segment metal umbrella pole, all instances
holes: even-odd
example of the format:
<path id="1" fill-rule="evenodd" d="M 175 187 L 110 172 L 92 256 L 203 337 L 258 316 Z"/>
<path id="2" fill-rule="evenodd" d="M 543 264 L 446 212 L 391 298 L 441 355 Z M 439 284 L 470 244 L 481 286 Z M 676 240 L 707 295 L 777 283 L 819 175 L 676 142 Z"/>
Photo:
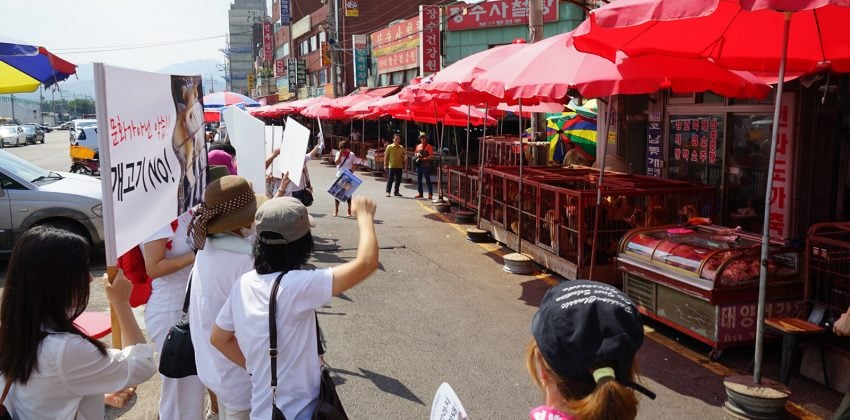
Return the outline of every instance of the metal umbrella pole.
<path id="1" fill-rule="evenodd" d="M 756 336 L 753 377 L 754 383 L 761 384 L 761 373 L 764 339 L 764 327 L 766 292 L 766 286 L 768 271 L 768 262 L 770 241 L 769 230 L 769 219 L 774 169 L 775 171 L 776 150 L 781 108 L 781 100 L 784 88 L 784 80 L 786 69 L 787 52 L 792 12 L 785 11 L 784 16 L 784 25 L 780 63 L 775 100 L 772 126 L 770 154 L 765 195 L 764 216 L 762 237 L 761 262 L 760 270 L 757 315 Z"/>
<path id="2" fill-rule="evenodd" d="M 597 185 L 597 191 L 596 204 L 592 237 L 591 259 L 590 264 L 588 277 L 590 280 L 594 280 L 594 271 L 596 262 L 598 239 L 599 223 L 601 215 L 601 210 L 602 192 L 604 180 L 604 176 L 607 153 L 607 134 L 609 127 L 607 121 L 607 112 L 605 121 L 602 139 L 603 143 L 601 153 L 602 154 L 599 166 L 599 175 Z"/>
<path id="3" fill-rule="evenodd" d="M 471 125 L 471 105 L 468 105 L 467 119 L 466 138 L 465 157 L 464 162 L 465 168 L 464 173 L 464 177 L 466 177 L 467 181 L 464 193 L 464 207 L 466 207 L 469 200 L 469 191 L 470 185 L 468 176 L 469 170 L 469 149 Z M 485 126 L 486 124 L 486 115 L 485 117 Z"/>
<path id="4" fill-rule="evenodd" d="M 511 273 L 518 274 L 530 274 L 532 271 L 531 258 L 522 253 L 522 221 L 523 169 L 524 165 L 523 163 L 524 155 L 522 137 L 523 126 L 522 125 L 522 104 L 521 99 L 518 100 L 519 110 L 519 125 L 520 139 L 519 143 L 520 147 L 519 160 L 519 180 L 518 185 L 519 189 L 516 201 L 518 207 L 517 240 L 517 252 L 508 254 L 504 256 L 504 270 Z"/>
<path id="5" fill-rule="evenodd" d="M 524 153 L 522 137 L 523 129 L 522 106 L 521 97 L 518 101 L 519 121 L 519 177 L 518 188 L 519 188 L 517 200 L 518 212 L 518 221 L 517 232 L 518 240 L 517 253 L 522 254 L 522 213 L 523 169 Z"/>
<path id="6" fill-rule="evenodd" d="M 486 145 L 487 124 L 485 122 L 479 150 L 479 158 L 480 164 L 478 182 L 478 190 L 477 205 L 478 209 L 477 214 L 477 228 L 480 229 L 481 225 L 482 200 L 483 196 L 483 174 Z M 489 102 L 485 106 L 485 116 L 489 115 Z"/>

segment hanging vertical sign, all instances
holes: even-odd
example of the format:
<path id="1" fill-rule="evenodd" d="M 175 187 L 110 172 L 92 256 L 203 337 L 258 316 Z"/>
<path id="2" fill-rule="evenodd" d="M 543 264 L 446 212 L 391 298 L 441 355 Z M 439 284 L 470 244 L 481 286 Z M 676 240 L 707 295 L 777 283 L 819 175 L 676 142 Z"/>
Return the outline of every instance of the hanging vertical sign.
<path id="1" fill-rule="evenodd" d="M 286 64 L 284 59 L 276 59 L 275 62 L 274 71 L 276 79 L 277 78 L 285 77 L 286 75 Z"/>
<path id="2" fill-rule="evenodd" d="M 248 88 L 249 90 L 253 90 L 255 86 L 255 77 L 253 73 L 249 73 L 247 76 L 247 82 Z"/>
<path id="3" fill-rule="evenodd" d="M 345 17 L 359 17 L 359 0 L 344 0 L 345 10 Z"/>
<path id="4" fill-rule="evenodd" d="M 422 5 L 419 14 L 421 33 L 421 37 L 419 50 L 420 74 L 422 76 L 438 72 L 441 68 L 441 34 L 440 29 L 442 8 L 439 6 Z"/>
<path id="5" fill-rule="evenodd" d="M 279 0 L 280 4 L 280 24 L 283 26 L 287 26 L 291 24 L 290 0 Z"/>
<path id="6" fill-rule="evenodd" d="M 662 173 L 663 161 L 662 138 L 661 112 L 650 112 L 649 117 L 647 147 L 647 170 L 646 174 L 650 176 L 661 177 Z"/>
<path id="7" fill-rule="evenodd" d="M 263 62 L 270 62 L 273 60 L 274 48 L 274 43 L 272 31 L 272 24 L 268 21 L 263 21 L 263 30 L 262 34 L 263 44 Z"/>
<path id="8" fill-rule="evenodd" d="M 768 192 L 770 196 L 769 233 L 772 238 L 790 239 L 790 222 L 792 191 L 793 167 L 792 162 L 794 147 L 794 131 L 796 94 L 792 92 L 784 92 L 781 100 L 779 126 L 776 146 L 776 156 L 773 177 L 772 191 Z"/>
<path id="9" fill-rule="evenodd" d="M 355 87 L 363 87 L 367 86 L 368 80 L 368 50 L 367 35 L 352 35 L 352 47 L 354 51 L 354 58 L 353 62 Z"/>
<path id="10" fill-rule="evenodd" d="M 324 41 L 322 42 L 321 43 L 321 59 L 322 65 L 323 67 L 330 66 L 331 64 L 331 57 L 328 42 Z"/>
<path id="11" fill-rule="evenodd" d="M 289 89 L 290 92 L 294 92 L 298 89 L 297 75 L 298 59 L 291 58 L 287 60 L 287 74 Z"/>

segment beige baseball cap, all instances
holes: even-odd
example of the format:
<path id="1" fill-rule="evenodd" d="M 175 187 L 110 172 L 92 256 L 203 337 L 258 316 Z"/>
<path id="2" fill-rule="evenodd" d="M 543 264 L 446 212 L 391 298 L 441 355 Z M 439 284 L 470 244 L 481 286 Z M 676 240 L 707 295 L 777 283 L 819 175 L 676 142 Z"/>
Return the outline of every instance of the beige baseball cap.
<path id="1" fill-rule="evenodd" d="M 298 199 L 291 197 L 280 197 L 271 199 L 262 204 L 257 210 L 255 218 L 257 237 L 260 242 L 272 245 L 293 243 L 310 232 L 310 218 L 306 208 Z M 282 239 L 264 237 L 264 233 L 273 233 L 280 235 Z"/>

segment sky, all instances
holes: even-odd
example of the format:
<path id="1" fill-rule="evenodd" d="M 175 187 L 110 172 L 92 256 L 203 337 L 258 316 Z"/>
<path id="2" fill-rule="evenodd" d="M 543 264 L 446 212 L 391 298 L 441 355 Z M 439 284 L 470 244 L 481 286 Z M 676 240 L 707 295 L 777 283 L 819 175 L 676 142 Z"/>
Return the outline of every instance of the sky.
<path id="1" fill-rule="evenodd" d="M 171 64 L 202 59 L 213 59 L 223 63 L 225 56 L 218 50 L 224 47 L 228 30 L 228 10 L 232 0 L 0 0 L 0 16 L 4 16 L 0 34 L 25 42 L 42 46 L 63 58 L 76 64 L 99 62 L 141 70 L 154 71 Z M 165 43 L 172 44 L 147 48 L 127 48 L 133 46 Z M 269 10 L 272 3 L 268 0 Z"/>

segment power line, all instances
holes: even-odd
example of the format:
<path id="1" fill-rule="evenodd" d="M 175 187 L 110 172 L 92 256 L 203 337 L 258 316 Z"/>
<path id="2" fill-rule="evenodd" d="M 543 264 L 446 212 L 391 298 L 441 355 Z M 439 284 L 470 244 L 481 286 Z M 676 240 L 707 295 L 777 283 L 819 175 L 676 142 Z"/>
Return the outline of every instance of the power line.
<path id="1" fill-rule="evenodd" d="M 82 47 L 58 49 L 51 49 L 51 51 L 61 55 L 68 55 L 88 53 L 104 52 L 130 50 L 152 48 L 185 44 L 232 36 L 233 35 L 241 35 L 253 33 L 251 31 L 245 31 L 219 35 L 176 41 L 166 41 L 154 43 L 138 44 L 131 44 L 95 47 Z"/>

